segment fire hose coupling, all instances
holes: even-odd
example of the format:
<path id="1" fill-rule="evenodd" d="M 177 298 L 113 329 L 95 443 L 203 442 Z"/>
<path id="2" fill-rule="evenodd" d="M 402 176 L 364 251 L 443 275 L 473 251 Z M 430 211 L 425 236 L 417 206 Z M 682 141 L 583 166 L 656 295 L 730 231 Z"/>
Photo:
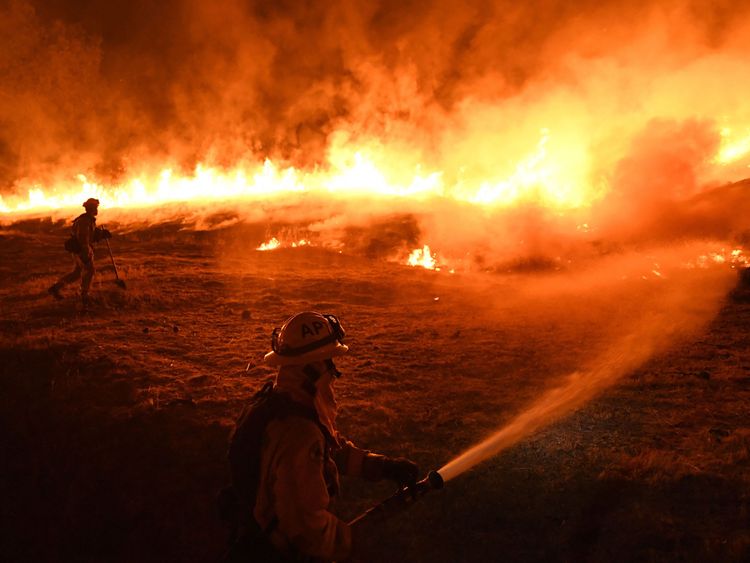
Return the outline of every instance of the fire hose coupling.
<path id="1" fill-rule="evenodd" d="M 384 520 L 389 518 L 395 514 L 402 512 L 411 506 L 420 498 L 430 491 L 442 489 L 444 485 L 444 481 L 439 472 L 435 470 L 430 470 L 426 477 L 419 481 L 414 485 L 410 487 L 402 487 L 395 494 L 367 510 L 349 522 L 350 526 L 360 522 L 365 519 L 369 520 L 380 519 Z"/>

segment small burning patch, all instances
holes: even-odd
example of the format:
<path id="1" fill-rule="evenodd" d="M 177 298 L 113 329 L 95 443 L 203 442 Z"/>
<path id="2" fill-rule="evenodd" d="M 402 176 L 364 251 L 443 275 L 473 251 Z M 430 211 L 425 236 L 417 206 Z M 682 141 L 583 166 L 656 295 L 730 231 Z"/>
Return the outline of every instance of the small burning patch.
<path id="1" fill-rule="evenodd" d="M 428 245 L 424 245 L 421 249 L 419 248 L 412 251 L 407 260 L 407 264 L 411 266 L 420 266 L 426 269 L 440 271 L 440 269 L 437 265 L 437 255 L 432 253 Z"/>
<path id="2" fill-rule="evenodd" d="M 714 264 L 725 264 L 733 269 L 740 268 L 745 268 L 750 266 L 750 261 L 742 248 L 738 248 L 728 251 L 723 248 L 717 252 L 713 252 L 700 256 L 694 261 L 689 262 L 686 266 L 690 269 L 693 268 L 701 268 L 705 269 Z"/>
<path id="3" fill-rule="evenodd" d="M 256 250 L 261 251 L 265 251 L 272 250 L 276 249 L 280 247 L 280 242 L 274 237 L 268 241 L 261 244 Z"/>
<path id="4" fill-rule="evenodd" d="M 305 246 L 312 246 L 312 244 L 309 240 L 303 239 L 289 243 L 279 241 L 276 237 L 272 237 L 269 241 L 263 243 L 255 249 L 258 251 L 267 251 L 274 250 L 287 247 L 292 248 L 297 248 Z"/>

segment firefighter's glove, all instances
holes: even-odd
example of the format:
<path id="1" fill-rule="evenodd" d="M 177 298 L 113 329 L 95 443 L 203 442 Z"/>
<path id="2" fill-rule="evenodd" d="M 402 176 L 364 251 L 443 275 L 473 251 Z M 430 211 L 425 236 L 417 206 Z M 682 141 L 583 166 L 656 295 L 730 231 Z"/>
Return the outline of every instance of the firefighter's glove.
<path id="1" fill-rule="evenodd" d="M 403 487 L 412 487 L 416 484 L 419 474 L 419 470 L 417 464 L 403 457 L 395 458 L 385 457 L 382 462 L 382 474 L 383 478 L 390 480 Z"/>
<path id="2" fill-rule="evenodd" d="M 98 239 L 100 240 L 104 240 L 112 238 L 112 234 L 109 230 L 105 228 L 101 228 L 100 230 L 99 228 L 99 234 Z"/>

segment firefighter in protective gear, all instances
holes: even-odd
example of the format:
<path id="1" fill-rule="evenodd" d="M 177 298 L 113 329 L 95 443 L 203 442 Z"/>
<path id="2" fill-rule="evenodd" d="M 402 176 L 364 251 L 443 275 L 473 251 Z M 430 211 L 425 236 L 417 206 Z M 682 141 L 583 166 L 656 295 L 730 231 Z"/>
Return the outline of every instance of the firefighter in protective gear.
<path id="1" fill-rule="evenodd" d="M 309 415 L 293 414 L 270 420 L 263 429 L 255 494 L 246 507 L 251 517 L 255 536 L 249 540 L 240 537 L 230 561 L 270 560 L 269 551 L 273 552 L 279 561 L 292 560 L 334 561 L 348 558 L 352 552 L 352 531 L 350 526 L 329 511 L 329 503 L 339 490 L 339 474 L 361 477 L 371 481 L 390 479 L 403 487 L 415 484 L 419 473 L 416 464 L 404 458 L 392 458 L 360 449 L 341 435 L 336 428 L 337 404 L 333 386 L 341 375 L 334 363 L 334 358 L 347 354 L 348 348 L 343 342 L 344 331 L 337 317 L 313 312 L 302 312 L 291 317 L 272 334 L 272 350 L 263 358 L 267 364 L 280 367 L 271 393 L 291 401 L 295 408 L 308 409 Z M 242 476 L 233 473 L 233 486 L 238 492 L 243 490 Z"/>
<path id="2" fill-rule="evenodd" d="M 62 299 L 61 290 L 65 285 L 81 279 L 81 296 L 84 307 L 88 304 L 89 289 L 95 272 L 93 243 L 112 237 L 111 233 L 106 229 L 96 226 L 96 216 L 98 215 L 99 199 L 90 198 L 83 203 L 85 212 L 76 218 L 73 222 L 71 239 L 66 243 L 66 250 L 70 250 L 74 260 L 74 270 L 62 277 L 47 290 L 55 299 Z"/>

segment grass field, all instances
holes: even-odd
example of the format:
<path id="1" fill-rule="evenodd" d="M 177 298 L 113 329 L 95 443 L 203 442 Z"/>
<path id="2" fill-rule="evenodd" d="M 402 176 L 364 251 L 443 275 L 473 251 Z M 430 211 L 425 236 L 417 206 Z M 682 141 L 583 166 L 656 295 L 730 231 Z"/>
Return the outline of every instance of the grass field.
<path id="1" fill-rule="evenodd" d="M 446 562 L 521 561 L 747 561 L 750 556 L 750 283 L 727 266 L 686 267 L 709 243 L 614 252 L 561 269 L 529 268 L 448 274 L 405 266 L 382 259 L 383 232 L 359 232 L 355 252 L 309 247 L 263 252 L 253 250 L 266 237 L 268 225 L 245 225 L 207 231 L 182 230 L 177 223 L 132 229 L 111 240 L 127 290 L 117 288 L 107 254 L 98 248 L 92 311 L 80 312 L 75 287 L 66 288 L 66 301 L 56 302 L 45 289 L 71 266 L 61 247 L 66 227 L 61 221 L 29 220 L 0 228 L 0 492 L 2 496 L 1 551 L 6 561 L 215 561 L 225 540 L 212 499 L 229 476 L 224 457 L 229 429 L 247 397 L 275 373 L 260 362 L 269 345 L 270 331 L 292 313 L 309 308 L 340 315 L 352 353 L 339 363 L 345 375 L 337 384 L 340 430 L 364 448 L 413 458 L 424 472 L 440 467 L 531 408 L 539 415 L 495 455 L 449 481 L 446 486 L 376 530 L 364 550 L 366 561 Z M 333 510 L 347 520 L 393 492 L 388 485 L 346 481 Z"/>

